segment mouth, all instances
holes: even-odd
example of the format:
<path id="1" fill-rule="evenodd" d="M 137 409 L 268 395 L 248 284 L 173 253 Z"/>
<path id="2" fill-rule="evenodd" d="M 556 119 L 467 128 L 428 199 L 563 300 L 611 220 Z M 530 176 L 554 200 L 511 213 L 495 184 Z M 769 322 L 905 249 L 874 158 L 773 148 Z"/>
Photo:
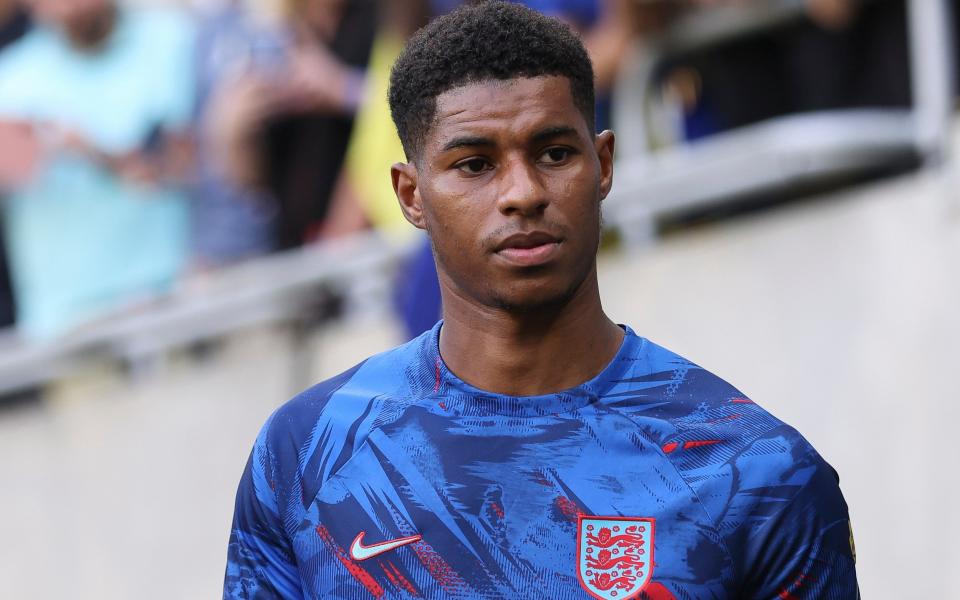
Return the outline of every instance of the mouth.
<path id="1" fill-rule="evenodd" d="M 518 233 L 505 238 L 495 249 L 495 253 L 503 259 L 516 266 L 526 267 L 543 265 L 553 259 L 561 244 L 562 239 L 542 231 L 535 231 L 526 233 Z"/>

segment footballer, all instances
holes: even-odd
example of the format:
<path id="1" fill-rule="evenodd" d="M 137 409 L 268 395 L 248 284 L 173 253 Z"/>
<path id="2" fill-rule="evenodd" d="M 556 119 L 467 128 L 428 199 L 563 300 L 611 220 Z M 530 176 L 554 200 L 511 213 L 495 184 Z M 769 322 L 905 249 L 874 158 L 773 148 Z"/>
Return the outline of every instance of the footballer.
<path id="1" fill-rule="evenodd" d="M 405 218 L 431 238 L 442 291 L 443 319 L 429 332 L 302 393 L 274 412 L 260 433 L 240 482 L 229 544 L 224 598 L 300 598 L 357 600 L 369 598 L 538 599 L 856 599 L 858 594 L 848 515 L 835 472 L 797 431 L 775 418 L 722 379 L 608 318 L 601 307 L 596 266 L 602 203 L 613 185 L 614 133 L 595 134 L 593 72 L 581 41 L 563 23 L 512 3 L 472 4 L 433 21 L 412 38 L 393 68 L 388 100 L 408 161 L 392 167 L 393 185 Z"/>

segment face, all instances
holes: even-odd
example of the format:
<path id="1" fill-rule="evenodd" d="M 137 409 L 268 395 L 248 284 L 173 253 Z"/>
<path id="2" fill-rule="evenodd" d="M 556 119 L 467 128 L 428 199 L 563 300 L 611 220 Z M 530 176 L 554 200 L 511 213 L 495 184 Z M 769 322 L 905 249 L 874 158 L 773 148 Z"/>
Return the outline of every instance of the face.
<path id="1" fill-rule="evenodd" d="M 568 302 L 595 272 L 595 262 L 600 236 L 600 202 L 608 194 L 612 181 L 613 134 L 609 131 L 595 136 L 573 100 L 568 79 L 559 75 L 473 83 L 446 92 L 436 99 L 436 116 L 417 161 L 393 166 L 394 185 L 406 218 L 417 227 L 427 230 L 433 243 L 442 289 L 472 302 L 515 312 Z"/>
<path id="2" fill-rule="evenodd" d="M 115 5 L 113 0 L 31 0 L 31 7 L 37 18 L 62 31 L 74 47 L 81 49 L 91 49 L 99 46 L 109 35 L 112 30 L 114 19 Z"/>

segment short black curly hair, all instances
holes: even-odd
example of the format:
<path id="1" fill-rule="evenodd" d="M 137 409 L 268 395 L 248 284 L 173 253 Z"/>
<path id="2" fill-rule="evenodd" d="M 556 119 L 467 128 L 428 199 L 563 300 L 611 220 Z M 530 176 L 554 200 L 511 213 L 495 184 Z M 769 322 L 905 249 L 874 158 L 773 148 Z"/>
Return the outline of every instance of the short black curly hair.
<path id="1" fill-rule="evenodd" d="M 471 3 L 431 22 L 412 37 L 394 65 L 390 76 L 389 99 L 391 113 L 408 160 L 417 158 L 435 115 L 437 97 L 448 90 L 470 83 L 493 79 L 500 80 L 556 74 L 568 78 L 574 102 L 585 118 L 591 134 L 595 128 L 593 68 L 588 55 L 578 36 L 560 21 L 514 3 L 498 1 Z"/>

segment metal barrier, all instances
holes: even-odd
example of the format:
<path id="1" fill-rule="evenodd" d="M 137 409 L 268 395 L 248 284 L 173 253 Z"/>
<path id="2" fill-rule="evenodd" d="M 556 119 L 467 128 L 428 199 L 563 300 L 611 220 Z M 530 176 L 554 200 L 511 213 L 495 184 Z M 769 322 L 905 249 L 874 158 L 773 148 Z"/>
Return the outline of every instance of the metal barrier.
<path id="1" fill-rule="evenodd" d="M 657 150 L 648 148 L 648 97 L 653 87 L 656 64 L 673 53 L 705 47 L 802 17 L 802 2 L 784 0 L 759 7 L 731 7 L 719 12 L 695 14 L 649 46 L 637 48 L 620 81 L 614 100 L 617 119 L 619 161 L 615 191 L 607 201 L 609 220 L 620 223 L 627 241 L 648 238 L 652 220 L 666 214 L 722 203 L 733 198 L 785 190 L 793 186 L 864 172 L 912 156 L 936 162 L 945 152 L 953 98 L 949 6 L 946 0 L 908 0 L 909 53 L 914 105 L 911 109 L 857 109 L 814 112 L 775 118 L 688 143 Z"/>
<path id="2" fill-rule="evenodd" d="M 386 295 L 390 274 L 398 260 L 408 251 L 408 247 L 370 233 L 264 257 L 218 271 L 155 300 L 139 309 L 116 313 L 57 338 L 40 342 L 21 339 L 14 331 L 0 335 L 0 394 L 43 385 L 67 373 L 92 357 L 104 357 L 135 365 L 152 359 L 170 350 L 226 335 L 248 327 L 269 323 L 295 322 L 309 316 L 314 311 L 318 296 L 332 290 L 349 300 L 356 289 L 367 295 L 373 290 Z"/>

